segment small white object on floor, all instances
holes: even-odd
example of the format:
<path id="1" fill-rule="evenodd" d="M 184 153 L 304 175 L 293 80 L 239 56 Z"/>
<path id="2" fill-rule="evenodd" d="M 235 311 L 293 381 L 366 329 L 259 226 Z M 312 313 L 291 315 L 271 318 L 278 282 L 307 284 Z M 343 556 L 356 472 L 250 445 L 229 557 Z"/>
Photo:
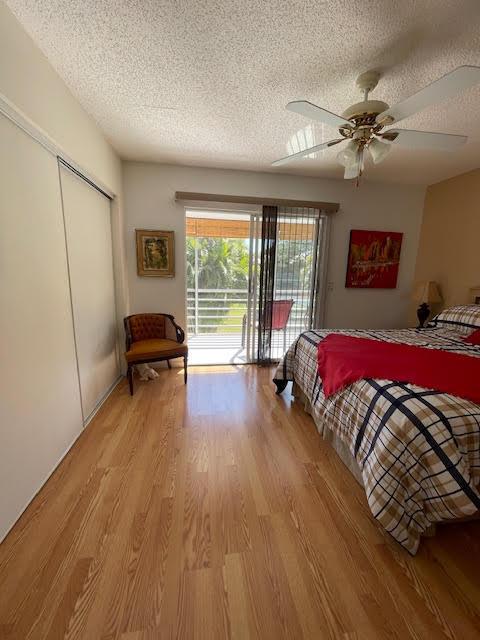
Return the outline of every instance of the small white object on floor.
<path id="1" fill-rule="evenodd" d="M 136 365 L 141 380 L 147 380 L 156 378 L 159 374 L 152 368 L 147 364 L 138 364 L 140 365 Z"/>

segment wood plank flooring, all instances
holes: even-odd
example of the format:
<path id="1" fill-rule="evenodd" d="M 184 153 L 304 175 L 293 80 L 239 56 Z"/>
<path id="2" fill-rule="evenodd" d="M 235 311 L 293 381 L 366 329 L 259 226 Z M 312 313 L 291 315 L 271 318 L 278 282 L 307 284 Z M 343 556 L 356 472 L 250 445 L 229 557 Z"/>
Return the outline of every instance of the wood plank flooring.
<path id="1" fill-rule="evenodd" d="M 414 559 L 383 532 L 370 515 L 363 492 L 330 447 L 321 440 L 310 417 L 286 395 L 275 397 L 270 370 L 251 367 L 192 368 L 185 388 L 181 369 L 161 370 L 159 379 L 144 383 L 137 381 L 133 399 L 122 381 L 0 547 L 0 639 L 80 638 L 89 640 L 204 639 L 383 639 L 471 639 L 480 637 L 480 522 L 442 526 L 435 538 L 424 540 Z"/>

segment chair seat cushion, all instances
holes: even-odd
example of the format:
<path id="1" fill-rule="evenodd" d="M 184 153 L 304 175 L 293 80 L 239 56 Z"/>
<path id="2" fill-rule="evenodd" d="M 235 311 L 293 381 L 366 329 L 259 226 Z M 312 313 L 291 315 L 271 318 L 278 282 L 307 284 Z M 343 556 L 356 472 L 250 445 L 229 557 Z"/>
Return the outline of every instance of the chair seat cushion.
<path id="1" fill-rule="evenodd" d="M 149 359 L 153 362 L 156 358 L 177 357 L 185 356 L 188 352 L 188 346 L 169 339 L 148 339 L 137 341 L 132 343 L 130 349 L 124 354 L 128 363 Z"/>

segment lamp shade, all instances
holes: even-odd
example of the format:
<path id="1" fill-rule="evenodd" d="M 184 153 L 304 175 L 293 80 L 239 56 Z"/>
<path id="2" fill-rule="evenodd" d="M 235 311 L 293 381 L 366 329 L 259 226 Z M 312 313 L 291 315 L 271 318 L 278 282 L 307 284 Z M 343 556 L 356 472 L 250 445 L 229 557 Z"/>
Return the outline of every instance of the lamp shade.
<path id="1" fill-rule="evenodd" d="M 426 281 L 418 284 L 414 290 L 412 297 L 413 300 L 419 303 L 426 303 L 428 304 L 441 302 L 442 299 L 437 283 L 433 281 Z"/>
<path id="2" fill-rule="evenodd" d="M 345 167 L 353 167 L 356 163 L 358 149 L 358 145 L 352 140 L 348 142 L 345 148 L 340 151 L 337 155 L 337 161 Z"/>
<path id="3" fill-rule="evenodd" d="M 375 138 L 369 143 L 368 149 L 373 160 L 374 164 L 380 163 L 388 154 L 391 150 L 392 146 Z"/>
<path id="4" fill-rule="evenodd" d="M 365 156 L 364 147 L 358 147 L 356 153 L 353 163 L 345 165 L 344 179 L 350 179 L 359 178 L 363 172 L 364 166 L 364 158 Z"/>

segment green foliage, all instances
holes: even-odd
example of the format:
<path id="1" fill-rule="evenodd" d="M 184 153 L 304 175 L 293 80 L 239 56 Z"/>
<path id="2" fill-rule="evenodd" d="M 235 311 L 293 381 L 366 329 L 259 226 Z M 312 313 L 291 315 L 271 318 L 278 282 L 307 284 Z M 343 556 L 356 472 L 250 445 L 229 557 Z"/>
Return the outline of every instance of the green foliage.
<path id="1" fill-rule="evenodd" d="M 248 242 L 240 239 L 208 238 L 201 238 L 187 237 L 186 255 L 187 259 L 187 287 L 192 289 L 195 285 L 195 245 L 198 249 L 198 288 L 203 289 L 246 289 L 248 285 L 248 271 L 249 259 Z"/>
<path id="2" fill-rule="evenodd" d="M 192 290 L 195 286 L 195 251 L 197 247 L 198 271 L 198 289 L 212 289 L 208 296 L 216 299 L 212 301 L 202 300 L 205 294 L 200 294 L 200 315 L 205 316 L 199 319 L 200 325 L 217 325 L 219 331 L 229 333 L 239 333 L 240 329 L 230 325 L 241 324 L 243 315 L 246 311 L 246 304 L 238 304 L 233 301 L 237 294 L 222 294 L 214 291 L 218 289 L 244 289 L 245 293 L 239 297 L 244 297 L 248 288 L 249 254 L 248 241 L 239 239 L 217 238 L 203 238 L 187 237 L 186 256 L 186 265 L 187 287 Z M 218 330 L 211 327 L 200 329 L 201 333 L 210 333 Z M 190 311 L 189 315 L 192 323 L 194 314 Z M 224 309 L 218 309 L 218 307 L 229 307 Z"/>
<path id="3" fill-rule="evenodd" d="M 209 238 L 201 238 L 187 237 L 187 287 L 192 289 L 195 285 L 195 245 L 198 245 L 198 286 L 202 289 L 238 289 L 247 288 L 248 284 L 249 251 L 247 241 L 239 239 Z M 311 270 L 312 258 L 312 240 L 281 240 L 277 242 L 276 269 L 276 280 L 278 289 L 302 289 L 304 284 L 308 285 Z"/>
<path id="4" fill-rule="evenodd" d="M 292 289 L 296 290 L 308 288 L 311 275 L 313 242 L 310 240 L 279 240 L 277 243 L 276 258 L 276 289 L 281 290 Z"/>
<path id="5" fill-rule="evenodd" d="M 198 288 L 213 290 L 207 294 L 199 294 L 200 312 L 199 324 L 201 333 L 210 333 L 218 331 L 222 333 L 240 333 L 240 328 L 234 325 L 241 324 L 243 314 L 246 313 L 246 303 L 235 302 L 235 298 L 245 298 L 248 287 L 249 259 L 249 244 L 248 240 L 225 238 L 206 238 L 187 237 L 186 254 L 187 289 L 195 289 L 195 248 L 197 248 L 198 270 Z M 276 258 L 276 298 L 293 295 L 282 292 L 289 290 L 309 290 L 311 274 L 313 242 L 302 238 L 277 241 Z M 220 289 L 242 289 L 246 293 L 236 294 L 215 292 Z M 189 309 L 189 330 L 193 329 L 194 311 Z M 189 305 L 193 305 L 191 293 Z M 201 327 L 208 324 L 216 327 Z M 208 297 L 216 300 L 204 300 Z"/>

